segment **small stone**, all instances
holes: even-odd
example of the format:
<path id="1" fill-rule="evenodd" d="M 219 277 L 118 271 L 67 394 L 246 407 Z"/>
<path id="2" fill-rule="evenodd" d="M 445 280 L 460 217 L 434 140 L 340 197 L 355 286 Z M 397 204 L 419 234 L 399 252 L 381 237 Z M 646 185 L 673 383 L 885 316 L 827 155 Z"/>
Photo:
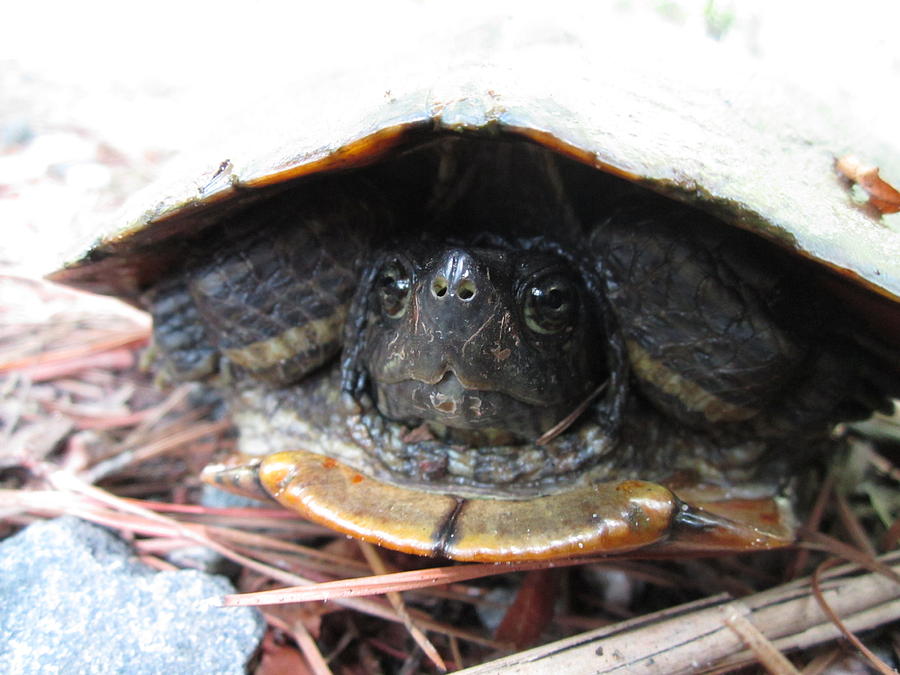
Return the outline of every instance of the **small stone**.
<path id="1" fill-rule="evenodd" d="M 262 636 L 265 624 L 256 609 L 216 607 L 219 598 L 234 590 L 226 579 L 190 570 L 158 572 L 138 561 L 133 551 L 124 541 L 105 529 L 69 516 L 33 524 L 0 545 L 0 657 L 4 672 L 19 673 L 243 673 Z"/>

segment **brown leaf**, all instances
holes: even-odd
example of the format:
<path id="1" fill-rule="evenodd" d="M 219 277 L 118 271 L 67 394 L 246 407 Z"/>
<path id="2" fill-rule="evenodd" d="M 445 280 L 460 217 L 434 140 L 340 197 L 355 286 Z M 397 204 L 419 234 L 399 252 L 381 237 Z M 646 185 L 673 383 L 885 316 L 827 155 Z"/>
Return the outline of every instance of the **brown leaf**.
<path id="1" fill-rule="evenodd" d="M 283 673 L 293 673 L 297 675 L 312 675 L 312 671 L 299 651 L 293 646 L 280 644 L 273 638 L 270 632 L 263 641 L 261 662 L 255 671 L 255 675 L 277 675 Z"/>
<path id="2" fill-rule="evenodd" d="M 556 570 L 549 569 L 533 570 L 527 573 L 517 593 L 514 601 L 507 611 L 501 623 L 495 632 L 495 639 L 505 642 L 511 642 L 520 650 L 535 643 L 552 618 L 556 599 Z"/>
<path id="3" fill-rule="evenodd" d="M 879 168 L 865 165 L 857 157 L 847 155 L 838 159 L 835 166 L 846 178 L 860 186 L 869 196 L 869 203 L 882 214 L 900 212 L 900 192 L 879 176 Z"/>

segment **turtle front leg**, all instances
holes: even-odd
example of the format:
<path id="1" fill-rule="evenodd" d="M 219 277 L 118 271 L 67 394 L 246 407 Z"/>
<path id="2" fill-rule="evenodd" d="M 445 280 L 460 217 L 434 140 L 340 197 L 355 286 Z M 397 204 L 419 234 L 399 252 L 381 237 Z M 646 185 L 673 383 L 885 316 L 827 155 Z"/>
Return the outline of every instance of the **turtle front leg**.
<path id="1" fill-rule="evenodd" d="M 186 279 L 182 276 L 176 276 L 160 283 L 143 297 L 143 301 L 153 314 L 153 342 L 152 359 L 159 362 L 156 375 L 161 382 L 180 382 L 205 379 L 218 373 L 220 364 L 220 353 L 211 342 L 188 287 Z"/>
<path id="2" fill-rule="evenodd" d="M 661 207 L 652 204 L 624 208 L 595 227 L 589 244 L 605 282 L 607 299 L 622 332 L 634 378 L 644 396 L 669 416 L 695 428 L 754 437 L 789 437 L 823 433 L 835 422 L 847 418 L 848 402 L 855 396 L 858 365 L 865 355 L 829 330 L 830 313 L 796 263 L 774 247 L 698 212 L 670 204 Z"/>
<path id="3" fill-rule="evenodd" d="M 288 192 L 276 202 L 241 212 L 223 225 L 211 230 L 192 246 L 196 254 L 148 296 L 154 319 L 155 343 L 162 354 L 166 369 L 175 380 L 201 379 L 227 369 L 239 378 L 248 376 L 275 386 L 289 385 L 334 357 L 341 349 L 348 308 L 357 280 L 357 259 L 385 222 L 374 200 L 357 191 L 342 190 L 338 194 L 320 187 L 317 191 L 307 190 Z"/>

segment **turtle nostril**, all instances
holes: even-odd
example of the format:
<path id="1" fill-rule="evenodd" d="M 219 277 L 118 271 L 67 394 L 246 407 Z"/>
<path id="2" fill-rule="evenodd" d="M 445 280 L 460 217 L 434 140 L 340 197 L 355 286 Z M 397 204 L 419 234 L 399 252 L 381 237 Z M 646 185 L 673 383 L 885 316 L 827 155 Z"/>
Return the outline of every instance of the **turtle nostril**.
<path id="1" fill-rule="evenodd" d="M 474 283 L 470 279 L 462 280 L 457 287 L 457 295 L 461 300 L 466 301 L 470 300 L 476 295 L 476 288 Z"/>
<path id="2" fill-rule="evenodd" d="M 438 277 L 433 281 L 431 289 L 434 296 L 438 298 L 444 297 L 447 293 L 448 289 L 448 283 L 446 279 L 442 277 Z"/>

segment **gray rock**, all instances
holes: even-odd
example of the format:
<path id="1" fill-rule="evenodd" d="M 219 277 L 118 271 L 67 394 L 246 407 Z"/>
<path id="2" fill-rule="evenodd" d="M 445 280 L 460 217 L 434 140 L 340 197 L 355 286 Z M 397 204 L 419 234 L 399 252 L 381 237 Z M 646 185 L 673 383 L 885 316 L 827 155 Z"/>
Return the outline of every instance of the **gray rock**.
<path id="1" fill-rule="evenodd" d="M 267 508 L 278 507 L 275 502 L 266 502 L 231 493 L 213 486 L 204 484 L 202 490 L 200 501 L 201 505 L 217 508 Z"/>
<path id="2" fill-rule="evenodd" d="M 70 516 L 32 525 L 0 545 L 0 670 L 4 673 L 192 673 L 242 673 L 260 640 L 265 626 L 260 614 L 253 609 L 215 607 L 216 600 L 233 589 L 228 580 L 194 571 L 158 572 L 139 562 L 130 546 L 107 530 Z"/>

